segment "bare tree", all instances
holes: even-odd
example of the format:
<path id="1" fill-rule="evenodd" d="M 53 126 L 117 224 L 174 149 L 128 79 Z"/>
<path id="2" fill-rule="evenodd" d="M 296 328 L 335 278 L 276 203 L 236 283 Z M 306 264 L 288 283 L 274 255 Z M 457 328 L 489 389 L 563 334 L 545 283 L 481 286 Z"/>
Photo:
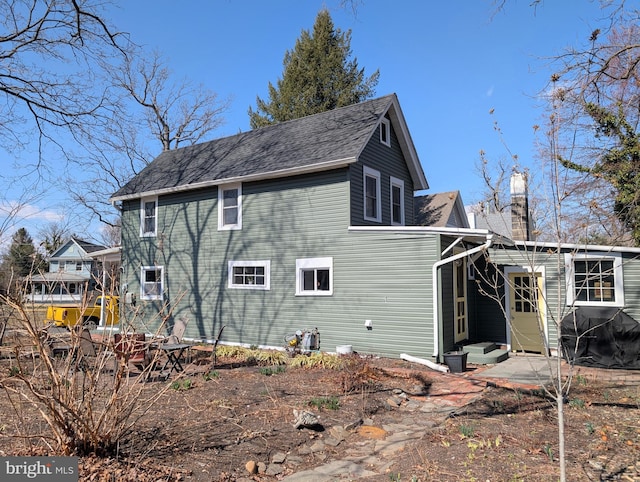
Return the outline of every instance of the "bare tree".
<path id="1" fill-rule="evenodd" d="M 45 255 L 49 256 L 65 243 L 70 238 L 71 234 L 67 226 L 60 222 L 53 222 L 47 224 L 38 231 L 38 235 L 41 240 L 41 245 Z"/>
<path id="2" fill-rule="evenodd" d="M 18 197 L 13 199 L 7 199 L 4 193 L 0 199 L 0 250 L 7 245 L 9 236 L 8 235 L 15 230 L 15 228 L 27 218 L 28 218 L 32 210 L 31 207 L 41 196 L 37 190 L 30 190 L 26 188 L 20 192 Z M 14 181 L 0 177 L 4 183 L 8 184 Z"/>
<path id="3" fill-rule="evenodd" d="M 171 73 L 158 53 L 154 53 L 148 62 L 141 51 L 137 63 L 127 59 L 121 69 L 116 72 L 115 79 L 116 86 L 125 91 L 142 110 L 142 117 L 151 135 L 161 143 L 163 151 L 186 145 L 195 144 L 221 125 L 223 121 L 222 114 L 229 106 L 228 100 L 220 100 L 217 95 L 201 86 L 194 86 L 187 81 L 175 82 L 171 81 Z"/>
<path id="4" fill-rule="evenodd" d="M 0 0 L 0 59 L 0 94 L 3 98 L 3 108 L 0 112 L 0 138 L 4 147 L 15 153 L 26 147 L 36 135 L 39 154 L 35 160 L 15 165 L 21 176 L 38 178 L 37 191 L 42 194 L 47 186 L 63 185 L 72 191 L 73 210 L 78 229 L 96 219 L 115 227 L 117 215 L 107 201 L 110 195 L 148 164 L 160 149 L 166 150 L 200 141 L 221 124 L 229 100 L 219 100 L 216 94 L 186 81 L 175 81 L 159 55 L 148 56 L 123 33 L 113 30 L 104 19 L 103 3 L 97 0 Z M 51 147 L 57 147 L 55 169 Z M 17 202 L 6 199 L 5 208 Z M 78 180 L 78 165 L 84 175 Z M 102 234 L 94 233 L 94 239 Z"/>
<path id="5" fill-rule="evenodd" d="M 0 59 L 0 94 L 3 99 L 3 108 L 0 114 L 0 137 L 5 145 L 14 148 L 25 146 L 34 128 L 41 146 L 45 138 L 52 143 L 62 147 L 55 134 L 60 127 L 72 130 L 80 126 L 85 127 L 100 115 L 106 96 L 105 89 L 96 88 L 95 76 L 96 68 L 103 59 L 125 56 L 126 36 L 110 29 L 100 15 L 101 2 L 94 0 L 0 0 Z M 51 68 L 62 64 L 65 68 Z"/>
<path id="6" fill-rule="evenodd" d="M 114 225 L 108 224 L 105 228 L 102 233 L 101 241 L 105 246 L 112 247 L 119 246 L 121 243 L 121 219 L 117 218 Z"/>
<path id="7" fill-rule="evenodd" d="M 515 166 L 509 166 L 506 160 L 502 158 L 495 162 L 491 162 L 487 157 L 485 152 L 481 150 L 479 160 L 476 166 L 476 169 L 483 182 L 483 191 L 481 198 L 478 202 L 478 208 L 481 212 L 488 211 L 500 213 L 504 211 L 508 206 L 509 202 L 508 195 L 509 190 L 508 185 L 510 173 Z"/>
<path id="8" fill-rule="evenodd" d="M 600 27 L 585 33 L 582 45 L 572 46 L 554 58 L 553 66 L 555 70 L 544 93 L 549 106 L 548 129 L 556 129 L 561 148 L 555 153 L 562 162 L 565 192 L 560 194 L 565 197 L 566 213 L 571 218 L 571 211 L 588 213 L 588 222 L 576 229 L 585 228 L 587 238 L 603 239 L 616 244 L 640 244 L 640 198 L 635 187 L 640 177 L 636 167 L 640 159 L 640 109 L 640 30 L 637 26 L 639 10 L 625 7 L 624 1 L 602 1 L 603 18 Z"/>
<path id="9" fill-rule="evenodd" d="M 578 242 L 590 244 L 602 244 L 633 245 L 633 241 L 627 228 L 616 214 L 614 203 L 616 197 L 615 188 L 601 175 L 593 175 L 585 169 L 569 169 L 571 165 L 578 165 L 586 159 L 599 156 L 596 147 L 587 147 L 585 137 L 573 123 L 577 117 L 571 112 L 570 105 L 566 102 L 567 94 L 565 88 L 552 85 L 545 95 L 548 105 L 547 119 L 544 128 L 540 130 L 541 137 L 538 142 L 540 172 L 544 171 L 544 177 L 555 179 L 556 183 L 544 183 L 544 196 L 551 221 L 545 230 L 552 233 L 551 239 L 558 239 L 563 242 Z M 561 216 L 556 211 L 556 202 L 562 202 L 563 208 Z M 555 138 L 555 145 L 550 141 Z"/>
<path id="10" fill-rule="evenodd" d="M 215 93 L 200 85 L 193 85 L 188 80 L 174 81 L 171 72 L 157 52 L 148 60 L 144 52 L 137 50 L 128 55 L 122 65 L 110 72 L 111 76 L 104 81 L 117 88 L 118 96 L 114 101 L 110 118 L 96 129 L 85 130 L 79 139 L 81 146 L 70 158 L 73 162 L 72 170 L 67 174 L 71 180 L 74 176 L 74 169 L 81 167 L 85 173 L 85 179 L 80 182 L 69 182 L 73 200 L 110 228 L 118 227 L 118 219 L 113 208 L 108 202 L 109 197 L 152 161 L 159 151 L 172 149 L 202 141 L 224 122 L 223 114 L 229 107 L 229 99 L 219 99 Z"/>
<path id="11" fill-rule="evenodd" d="M 1 179 L 3 186 L 1 240 L 6 231 L 11 231 L 24 219 L 30 216 L 33 204 L 47 194 L 47 188 L 57 185 L 50 178 L 65 163 L 65 156 L 76 136 L 105 124 L 111 113 L 112 86 L 99 80 L 105 65 L 124 61 L 130 48 L 130 42 L 126 35 L 111 28 L 103 18 L 104 1 L 96 0 L 0 0 L 0 102 L 0 144 L 12 159 L 12 175 Z M 22 154 L 31 156 L 26 161 L 20 159 Z M 30 154 L 30 148 L 37 151 L 35 157 Z"/>

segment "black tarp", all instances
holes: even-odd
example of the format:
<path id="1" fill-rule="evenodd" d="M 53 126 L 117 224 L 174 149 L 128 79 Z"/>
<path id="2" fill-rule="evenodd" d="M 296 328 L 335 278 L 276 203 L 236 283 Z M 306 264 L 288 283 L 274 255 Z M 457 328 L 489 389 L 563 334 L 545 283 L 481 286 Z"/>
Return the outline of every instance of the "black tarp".
<path id="1" fill-rule="evenodd" d="M 619 309 L 613 308 L 580 307 L 564 317 L 561 323 L 561 341 L 565 359 L 577 365 L 604 368 L 629 369 L 640 369 L 640 324 L 634 319 Z"/>

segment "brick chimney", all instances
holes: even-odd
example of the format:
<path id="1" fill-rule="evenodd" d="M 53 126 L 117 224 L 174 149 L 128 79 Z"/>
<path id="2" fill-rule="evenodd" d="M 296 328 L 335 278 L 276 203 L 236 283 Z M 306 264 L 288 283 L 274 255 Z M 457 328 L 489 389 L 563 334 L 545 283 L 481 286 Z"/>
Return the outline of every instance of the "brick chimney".
<path id="1" fill-rule="evenodd" d="M 519 241 L 526 241 L 530 240 L 531 230 L 529 215 L 527 177 L 525 173 L 514 172 L 511 177 L 510 181 L 511 205 L 512 239 Z"/>

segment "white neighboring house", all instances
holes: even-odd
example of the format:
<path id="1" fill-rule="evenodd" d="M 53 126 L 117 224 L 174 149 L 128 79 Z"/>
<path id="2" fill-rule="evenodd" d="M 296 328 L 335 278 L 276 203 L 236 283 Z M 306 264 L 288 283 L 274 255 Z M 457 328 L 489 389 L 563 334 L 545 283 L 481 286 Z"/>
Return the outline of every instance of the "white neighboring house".
<path id="1" fill-rule="evenodd" d="M 78 238 L 72 237 L 55 251 L 48 259 L 48 272 L 34 275 L 30 278 L 31 290 L 27 296 L 27 300 L 34 303 L 80 303 L 85 295 L 90 295 L 101 281 L 103 260 L 93 254 L 103 252 L 108 248 Z"/>

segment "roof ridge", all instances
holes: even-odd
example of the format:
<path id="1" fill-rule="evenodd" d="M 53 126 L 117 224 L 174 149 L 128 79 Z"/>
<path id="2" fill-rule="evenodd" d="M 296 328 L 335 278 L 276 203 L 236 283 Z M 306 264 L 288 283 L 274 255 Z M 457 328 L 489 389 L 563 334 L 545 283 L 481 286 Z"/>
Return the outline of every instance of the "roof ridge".
<path id="1" fill-rule="evenodd" d="M 320 116 L 327 116 L 346 109 L 352 109 L 356 107 L 362 107 L 368 104 L 381 101 L 387 98 L 398 98 L 394 92 L 386 95 L 339 107 L 321 112 L 279 122 L 225 136 L 219 137 L 198 143 L 185 146 L 171 150 L 173 152 L 205 145 L 213 142 L 217 142 L 225 139 L 229 140 L 238 137 L 245 136 L 251 133 L 277 128 L 282 128 L 293 123 L 297 123 L 304 120 L 311 121 Z M 160 155 L 163 153 L 169 151 L 163 151 Z"/>

